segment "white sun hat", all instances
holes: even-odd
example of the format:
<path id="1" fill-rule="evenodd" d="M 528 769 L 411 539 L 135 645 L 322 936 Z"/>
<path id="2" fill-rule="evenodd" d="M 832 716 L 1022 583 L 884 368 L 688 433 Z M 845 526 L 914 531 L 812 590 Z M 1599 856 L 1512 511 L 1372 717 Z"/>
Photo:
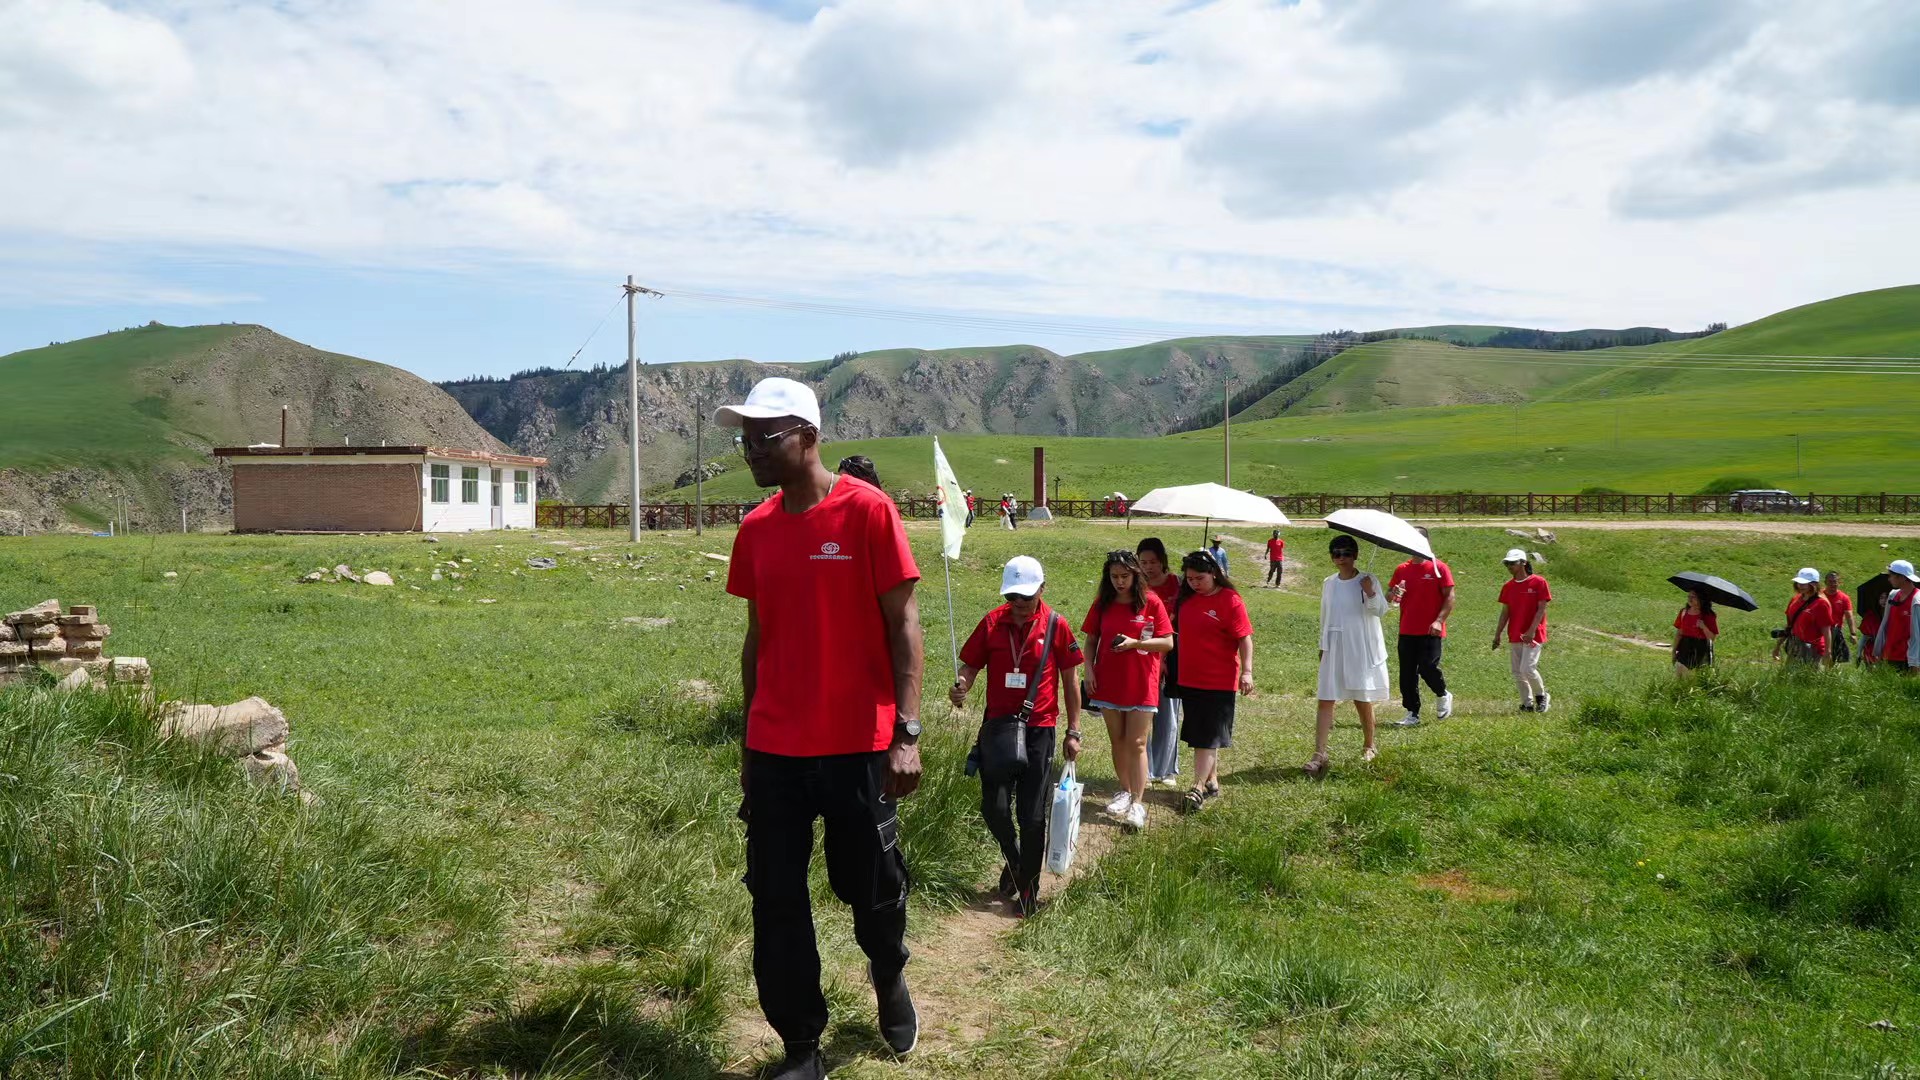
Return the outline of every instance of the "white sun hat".
<path id="1" fill-rule="evenodd" d="M 1821 575 L 1817 568 L 1805 567 L 1798 571 L 1793 580 L 1795 584 L 1818 584 L 1821 580 Z"/>
<path id="2" fill-rule="evenodd" d="M 1044 583 L 1044 572 L 1039 561 L 1031 556 L 1015 556 L 1007 562 L 1003 570 L 1001 593 L 1030 597 L 1039 591 Z"/>
<path id="3" fill-rule="evenodd" d="M 771 419 L 790 416 L 808 423 L 818 430 L 821 426 L 819 407 L 816 395 L 810 388 L 794 380 L 778 377 L 762 379 L 753 387 L 743 404 L 719 407 L 714 414 L 714 422 L 720 426 L 741 427 L 746 419 Z"/>
<path id="4" fill-rule="evenodd" d="M 1527 562 L 1529 558 L 1527 553 L 1524 549 L 1514 548 L 1508 551 L 1503 558 L 1503 563 Z"/>
<path id="5" fill-rule="evenodd" d="M 1920 574 L 1916 574 L 1914 564 L 1908 560 L 1901 559 L 1892 561 L 1887 568 L 1887 572 L 1898 575 L 1916 583 L 1920 583 Z"/>

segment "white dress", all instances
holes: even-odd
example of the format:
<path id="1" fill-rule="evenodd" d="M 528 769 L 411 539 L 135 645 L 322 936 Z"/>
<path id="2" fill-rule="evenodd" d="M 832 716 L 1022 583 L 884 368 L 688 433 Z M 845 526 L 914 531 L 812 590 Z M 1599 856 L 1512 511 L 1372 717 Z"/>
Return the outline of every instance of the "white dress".
<path id="1" fill-rule="evenodd" d="M 1374 578 L 1372 599 L 1365 598 L 1360 582 L 1371 575 L 1363 573 L 1343 582 L 1336 573 L 1323 582 L 1319 647 L 1324 653 L 1318 670 L 1317 699 L 1327 701 L 1386 701 L 1390 696 L 1385 644 L 1381 618 L 1388 606 L 1383 584 Z"/>

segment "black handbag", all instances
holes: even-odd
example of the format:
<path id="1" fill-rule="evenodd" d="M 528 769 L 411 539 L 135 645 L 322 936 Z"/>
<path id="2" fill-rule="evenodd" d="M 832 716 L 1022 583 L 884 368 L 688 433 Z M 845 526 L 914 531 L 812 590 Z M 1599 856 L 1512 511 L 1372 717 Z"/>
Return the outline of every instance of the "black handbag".
<path id="1" fill-rule="evenodd" d="M 1053 612 L 1043 636 L 1040 658 L 1022 705 L 1016 713 L 1010 715 L 988 716 L 983 720 L 976 741 L 981 772 L 996 779 L 1011 777 L 1023 773 L 1028 764 L 1027 741 L 1026 736 L 1028 723 L 1038 691 L 1048 674 L 1048 666 L 1051 659 L 1051 644 L 1056 626 L 1062 617 Z"/>

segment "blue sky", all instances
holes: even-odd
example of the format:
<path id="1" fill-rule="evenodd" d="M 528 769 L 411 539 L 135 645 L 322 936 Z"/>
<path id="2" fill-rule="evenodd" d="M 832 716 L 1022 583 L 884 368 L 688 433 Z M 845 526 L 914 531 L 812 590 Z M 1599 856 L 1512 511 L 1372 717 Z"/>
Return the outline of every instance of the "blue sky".
<path id="1" fill-rule="evenodd" d="M 817 359 L 845 349 L 1029 342 L 1068 352 L 1190 332 L 1286 332 L 1466 321 L 1561 327 L 1739 321 L 1833 294 L 1914 281 L 1911 254 L 1920 243 L 1920 13 L 1889 1 L 1434 0 L 1413 6 L 1378 0 L 973 0 L 658 0 L 549 0 L 532 20 L 523 4 L 478 0 L 456 6 L 195 0 L 0 0 L 0 353 L 144 322 L 245 322 L 440 378 L 564 363 L 612 301 L 624 273 L 665 289 L 998 318 L 1004 325 L 884 320 L 695 302 L 675 296 L 646 304 L 641 353 L 650 360 Z M 616 315 L 578 362 L 618 362 L 625 350 Z"/>

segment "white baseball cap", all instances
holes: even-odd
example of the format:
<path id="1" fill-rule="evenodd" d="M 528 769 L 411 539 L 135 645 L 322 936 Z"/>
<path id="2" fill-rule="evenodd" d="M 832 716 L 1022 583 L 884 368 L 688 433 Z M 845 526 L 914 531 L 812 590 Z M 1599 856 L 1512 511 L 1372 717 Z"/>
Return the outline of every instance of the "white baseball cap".
<path id="1" fill-rule="evenodd" d="M 1508 551 L 1503 558 L 1504 563 L 1526 562 L 1529 558 L 1527 553 L 1524 549 L 1514 548 Z"/>
<path id="2" fill-rule="evenodd" d="M 770 419 L 790 416 L 808 423 L 818 430 L 821 426 L 817 397 L 810 388 L 794 380 L 778 377 L 762 379 L 753 387 L 743 404 L 724 406 L 716 410 L 713 420 L 717 425 L 741 428 L 745 419 Z"/>
<path id="3" fill-rule="evenodd" d="M 1030 597 L 1037 593 L 1044 583 L 1044 572 L 1039 561 L 1031 556 L 1015 556 L 1007 562 L 1003 570 L 1001 593 Z"/>
<path id="4" fill-rule="evenodd" d="M 1795 584 L 1818 584 L 1821 580 L 1821 573 L 1814 567 L 1804 567 L 1798 571 L 1793 580 Z"/>
<path id="5" fill-rule="evenodd" d="M 1902 559 L 1892 561 L 1887 568 L 1887 572 L 1904 577 L 1913 582 L 1920 583 L 1920 574 L 1916 574 L 1914 565 L 1911 561 Z"/>

